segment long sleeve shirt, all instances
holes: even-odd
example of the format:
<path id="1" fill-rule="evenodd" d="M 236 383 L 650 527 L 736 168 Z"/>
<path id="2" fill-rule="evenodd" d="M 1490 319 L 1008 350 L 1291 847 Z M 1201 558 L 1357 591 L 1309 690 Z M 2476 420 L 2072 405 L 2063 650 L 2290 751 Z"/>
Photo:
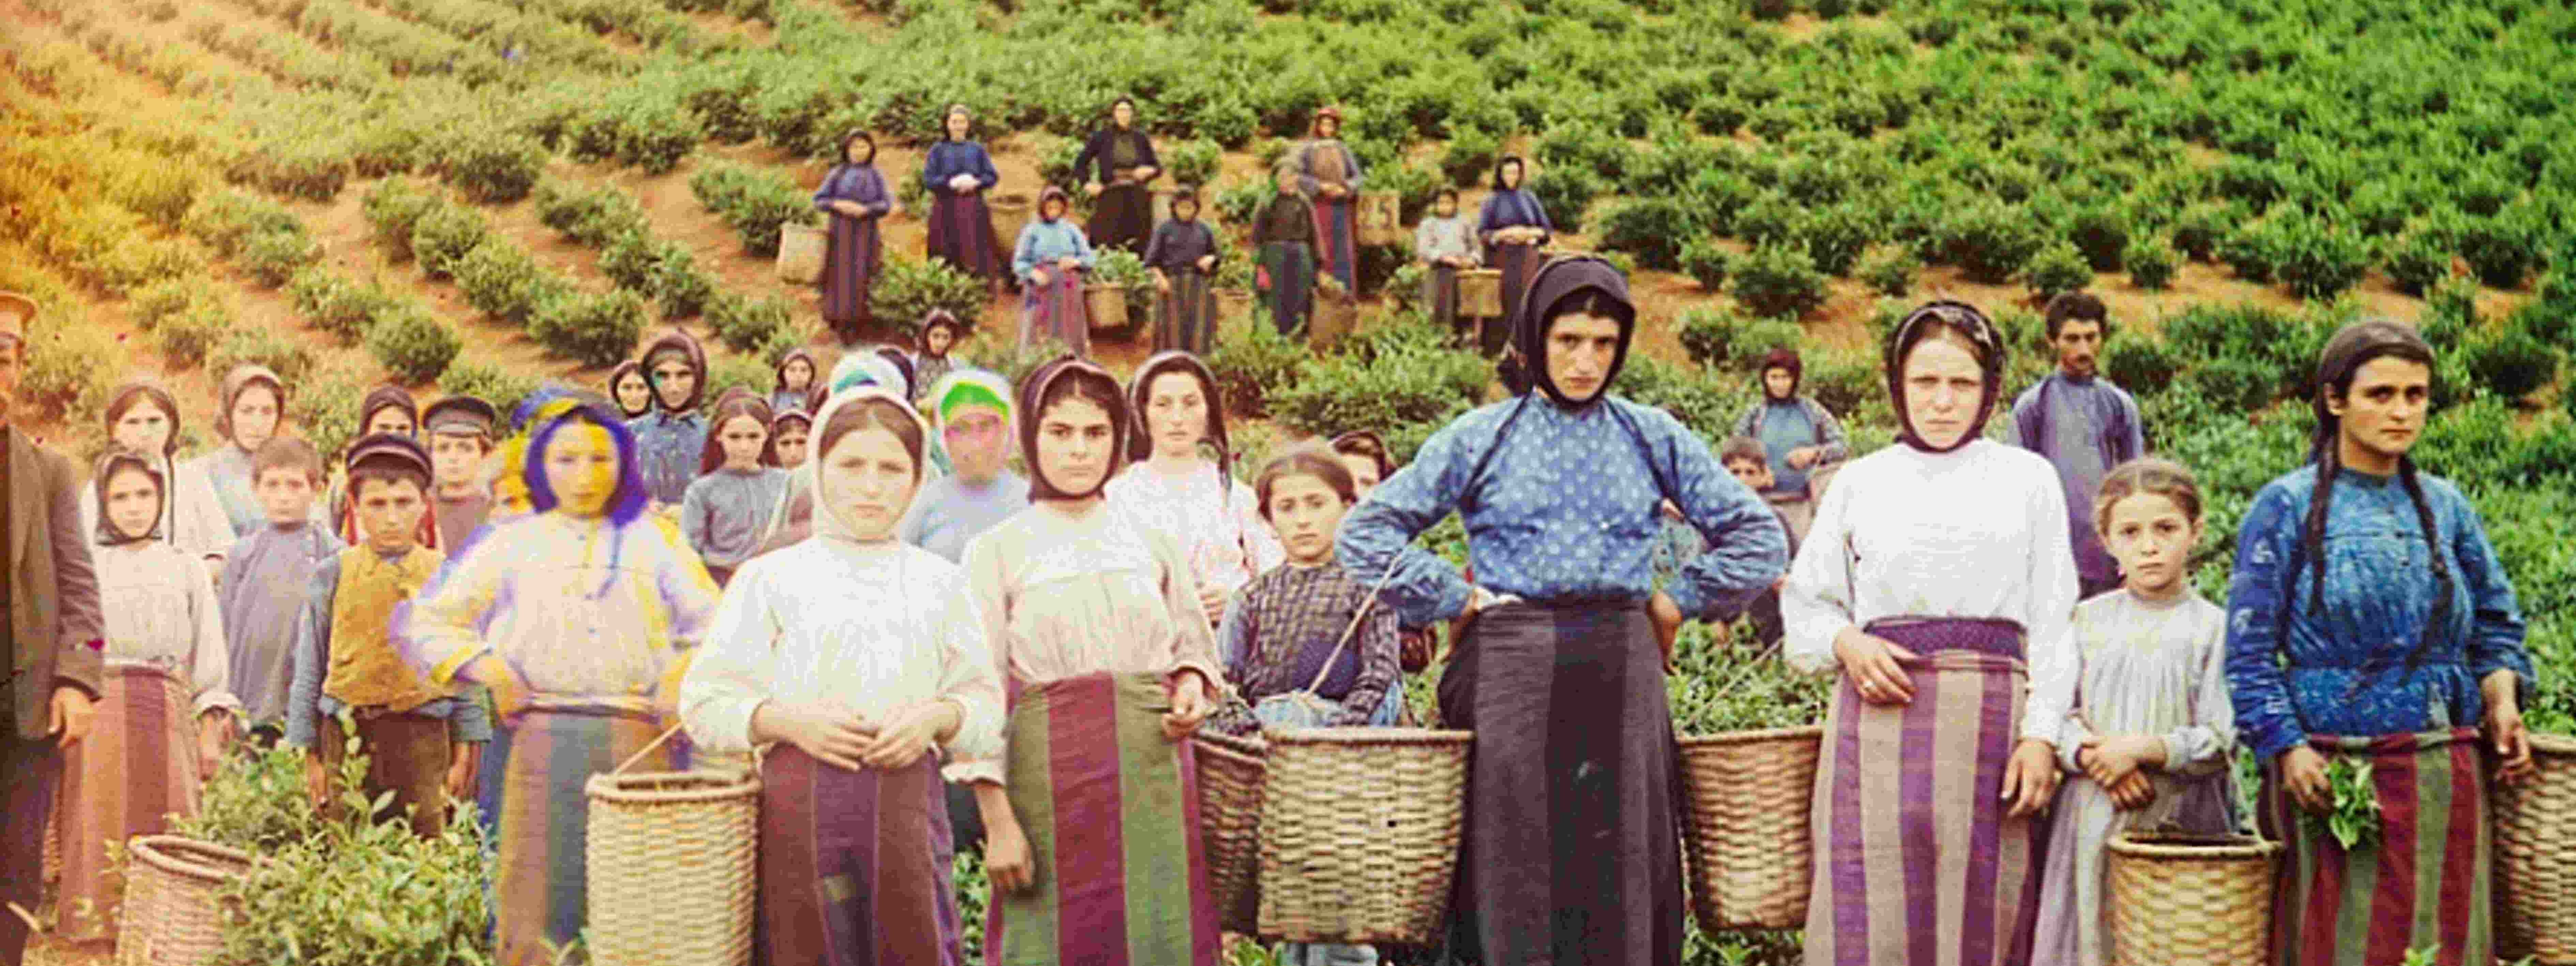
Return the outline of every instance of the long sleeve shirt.
<path id="1" fill-rule="evenodd" d="M 706 438 L 705 417 L 694 411 L 679 414 L 658 411 L 630 420 L 628 427 L 635 440 L 635 451 L 649 496 L 656 503 L 672 506 L 681 505 L 691 482 L 698 476 Z"/>
<path id="2" fill-rule="evenodd" d="M 860 204 L 870 217 L 880 217 L 891 211 L 892 201 L 881 174 L 873 165 L 844 165 L 835 166 L 823 179 L 812 198 L 815 210 L 829 212 L 836 217 L 851 217 L 833 210 L 832 202 L 847 201 Z"/>
<path id="3" fill-rule="evenodd" d="M 1220 690 L 1226 688 L 1194 580 L 1178 546 L 1162 535 L 1136 526 L 1127 515 L 1096 504 L 1078 517 L 1043 503 L 1013 517 L 968 543 L 964 567 L 986 628 L 1001 682 L 1028 686 L 1099 672 L 1175 674 L 1184 669 L 1198 671 Z M 1008 782 L 1004 761 L 997 755 L 987 758 L 960 758 L 951 780 Z"/>
<path id="4" fill-rule="evenodd" d="M 2476 511 L 2449 480 L 2419 473 L 2419 482 L 2436 527 L 2435 542 L 2454 579 L 2448 620 L 2425 630 L 2439 592 L 2419 520 L 2401 481 L 2345 468 L 2335 476 L 2322 542 L 2325 564 L 2322 611 L 2312 610 L 2313 564 L 2295 553 L 2318 483 L 2313 463 L 2270 482 L 2259 491 L 2241 523 L 2228 600 L 2228 672 L 2239 730 L 2255 754 L 2267 761 L 2318 734 L 2366 737 L 2478 724 L 2484 716 L 2483 678 L 2496 670 L 2514 670 L 2526 706 L 2532 693 L 2534 672 L 2513 590 Z M 2420 644 L 2418 667 L 2403 666 Z"/>
<path id="5" fill-rule="evenodd" d="M 2072 622 L 2082 662 L 2075 703 L 2061 730 L 2059 753 L 2063 768 L 2079 772 L 2075 757 L 2083 741 L 2091 737 L 2145 734 L 2160 736 L 2165 750 L 2163 772 L 2195 776 L 2225 772 L 2237 732 L 2226 676 L 2225 611 L 2184 586 L 2180 598 L 2149 602 L 2123 588 L 2077 604 Z"/>
<path id="6" fill-rule="evenodd" d="M 335 555 L 316 568 L 307 588 L 309 603 L 301 614 L 291 660 L 292 684 L 286 710 L 284 742 L 295 747 L 313 747 L 321 719 L 337 716 L 347 705 L 323 691 L 331 660 L 332 633 L 341 573 L 340 561 Z M 491 740 L 492 727 L 485 700 L 470 694 L 433 699 L 407 712 L 451 721 L 453 741 L 479 743 Z"/>
<path id="7" fill-rule="evenodd" d="M 1095 265 L 1096 255 L 1082 229 L 1067 217 L 1054 220 L 1034 219 L 1024 226 L 1016 244 L 1013 265 L 1014 273 L 1023 279 L 1028 278 L 1032 269 L 1042 267 L 1052 269 L 1059 258 L 1074 257 L 1086 269 Z"/>
<path id="8" fill-rule="evenodd" d="M 1222 263 L 1223 257 L 1212 232 L 1205 222 L 1195 219 L 1187 221 L 1167 220 L 1158 225 L 1150 237 L 1142 260 L 1148 267 L 1161 269 L 1168 274 L 1183 271 L 1199 271 L 1197 261 L 1203 256 L 1218 255 L 1218 263 L 1212 263 L 1209 272 L 1213 271 L 1214 264 Z"/>
<path id="9" fill-rule="evenodd" d="M 434 684 L 450 684 L 463 666 L 484 655 L 495 655 L 513 667 L 535 693 L 537 705 L 651 712 L 661 679 L 688 644 L 696 640 L 717 603 L 717 589 L 697 556 L 659 525 L 641 518 L 619 528 L 602 518 L 580 519 L 558 511 L 526 516 L 493 527 L 487 539 L 396 615 L 396 636 L 412 663 L 427 670 Z"/>
<path id="10" fill-rule="evenodd" d="M 228 554 L 218 592 L 230 663 L 230 687 L 242 703 L 246 725 L 283 721 L 291 691 L 294 645 L 311 596 L 311 580 L 318 567 L 339 553 L 343 545 L 325 526 L 310 521 L 284 526 L 271 523 L 239 541 Z"/>
<path id="11" fill-rule="evenodd" d="M 107 664 L 149 664 L 172 672 L 187 683 L 196 715 L 220 708 L 238 713 L 241 704 L 229 688 L 230 663 L 217 598 L 201 558 L 156 540 L 94 548 L 105 630 Z"/>
<path id="12" fill-rule="evenodd" d="M 2072 699 L 2081 665 L 2070 623 L 2079 588 L 2065 527 L 2062 489 L 2046 461 L 2027 451 L 1980 438 L 1950 453 L 1932 454 L 1901 445 L 1887 447 L 1847 464 L 1825 495 L 1782 590 L 1783 656 L 1793 666 L 1815 674 L 1837 669 L 1833 640 L 1841 630 L 1883 618 L 1910 616 L 2014 620 L 2024 628 L 2025 659 L 2030 691 L 2019 728 L 2021 737 L 2054 743 Z"/>
<path id="13" fill-rule="evenodd" d="M 1106 127 L 1091 134 L 1072 165 L 1074 171 L 1092 170 L 1091 180 L 1104 185 L 1115 184 L 1121 172 L 1131 168 L 1149 166 L 1159 168 L 1160 164 L 1149 137 L 1139 131 Z"/>
<path id="14" fill-rule="evenodd" d="M 962 562 L 968 541 L 1029 507 L 1030 483 L 1024 478 L 1005 469 L 997 478 L 982 484 L 970 483 L 952 474 L 923 484 L 897 528 L 897 537 L 903 542 L 926 549 L 952 562 Z"/>
<path id="15" fill-rule="evenodd" d="M 2056 371 L 2017 398 L 2007 427 L 2007 441 L 2042 454 L 2056 467 L 2065 491 L 2070 535 L 2079 572 L 2089 580 L 2106 581 L 2118 578 L 2119 566 L 2102 544 L 2094 523 L 2094 504 L 2100 485 L 2114 467 L 2145 454 L 2141 415 L 2132 395 L 2100 377 L 2077 380 Z"/>
<path id="16" fill-rule="evenodd" d="M 1234 681 L 1246 702 L 1303 690 L 1323 675 L 1317 695 L 1341 704 L 1327 726 L 1365 726 L 1400 678 L 1396 618 L 1389 608 L 1371 607 L 1338 657 L 1334 653 L 1356 614 L 1368 602 L 1368 587 L 1352 580 L 1338 563 L 1329 561 L 1319 565 L 1284 564 L 1260 575 L 1230 601 L 1217 637 L 1229 680 Z M 1332 658 L 1332 672 L 1324 673 L 1326 659 Z"/>
<path id="17" fill-rule="evenodd" d="M 1742 413 L 1731 428 L 1731 435 L 1759 439 L 1764 445 L 1768 467 L 1775 480 L 1770 493 L 1804 493 L 1810 471 L 1848 459 L 1850 451 L 1845 433 L 1837 419 L 1813 398 L 1801 396 L 1789 401 L 1757 400 Z M 1785 458 L 1789 450 L 1811 446 L 1819 449 L 1816 460 L 1804 468 L 1791 467 Z"/>
<path id="18" fill-rule="evenodd" d="M 1476 242 L 1472 223 L 1462 214 L 1444 218 L 1427 216 L 1418 223 L 1415 238 L 1415 254 L 1419 260 L 1428 263 L 1444 258 L 1461 258 L 1472 264 L 1482 264 L 1481 251 Z"/>
<path id="19" fill-rule="evenodd" d="M 1328 184 L 1339 184 L 1354 194 L 1359 191 L 1365 177 L 1361 164 L 1342 140 L 1310 140 L 1298 146 L 1299 190 L 1303 196 L 1310 199 L 1318 197 L 1321 186 Z"/>
<path id="20" fill-rule="evenodd" d="M 781 504 L 789 473 L 774 467 L 762 467 L 748 471 L 725 467 L 701 476 L 689 485 L 682 506 L 681 520 L 684 536 L 708 567 L 738 567 L 757 547 L 768 530 L 770 514 Z"/>
<path id="21" fill-rule="evenodd" d="M 1294 195 L 1272 195 L 1256 213 L 1252 228 L 1252 242 L 1256 247 L 1276 242 L 1314 243 L 1316 239 L 1313 208 L 1304 198 Z"/>
<path id="22" fill-rule="evenodd" d="M 1258 497 L 1249 486 L 1237 480 L 1223 479 L 1215 465 L 1200 458 L 1170 468 L 1150 460 L 1129 465 L 1103 488 L 1110 509 L 1129 514 L 1139 526 L 1162 533 L 1180 547 L 1198 583 L 1234 592 L 1286 560 L 1285 550 L 1260 515 Z"/>
<path id="23" fill-rule="evenodd" d="M 923 178 L 934 193 L 952 194 L 949 181 L 957 175 L 966 174 L 976 177 L 979 191 L 989 190 L 1000 183 L 999 174 L 985 148 L 978 142 L 942 140 L 933 144 L 925 156 Z"/>
<path id="24" fill-rule="evenodd" d="M 1666 412 L 1613 397 L 1570 411 L 1541 396 L 1526 396 L 1474 409 L 1432 434 L 1412 463 L 1394 473 L 1344 519 L 1336 543 L 1336 557 L 1355 579 L 1373 585 L 1396 566 L 1380 597 L 1409 625 L 1422 626 L 1462 614 L 1474 590 L 1451 565 L 1409 541 L 1455 510 L 1467 533 L 1470 565 L 1480 587 L 1538 602 L 1561 600 L 1645 600 L 1653 591 L 1652 559 L 1663 500 L 1672 500 L 1710 545 L 1664 590 L 1687 618 L 1738 612 L 1781 574 L 1787 538 L 1774 511 L 1756 494 L 1718 466 L 1707 445 Z M 1475 473 L 1491 450 L 1482 478 Z"/>
<path id="25" fill-rule="evenodd" d="M 1552 222 L 1536 195 L 1524 189 L 1493 191 L 1480 206 L 1477 228 L 1478 239 L 1488 247 L 1496 244 L 1493 234 L 1505 228 L 1516 227 L 1534 227 L 1542 231 L 1538 243 L 1545 244 L 1552 236 Z"/>
<path id="26" fill-rule="evenodd" d="M 992 759 L 1002 754 L 1003 700 L 984 623 L 961 568 L 917 547 L 892 541 L 870 544 L 826 538 L 806 541 L 743 565 L 708 625 L 704 644 L 681 685 L 682 716 L 694 741 L 715 749 L 748 749 L 754 712 L 764 703 L 852 712 L 874 723 L 903 707 L 936 700 L 954 701 L 962 720 L 946 749 L 956 758 Z M 965 769 L 953 763 L 945 769 L 954 777 Z"/>

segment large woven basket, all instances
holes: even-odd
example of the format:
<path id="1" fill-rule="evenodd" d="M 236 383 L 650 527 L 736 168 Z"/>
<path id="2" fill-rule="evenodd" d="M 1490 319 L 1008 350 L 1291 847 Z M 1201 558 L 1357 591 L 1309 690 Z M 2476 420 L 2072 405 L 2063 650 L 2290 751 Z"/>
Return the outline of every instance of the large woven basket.
<path id="1" fill-rule="evenodd" d="M 1502 314 L 1501 273 L 1499 269 L 1467 269 L 1457 272 L 1457 310 L 1460 315 L 1479 318 L 1498 317 Z"/>
<path id="2" fill-rule="evenodd" d="M 1085 284 L 1083 292 L 1084 304 L 1089 329 L 1094 332 L 1123 327 L 1129 324 L 1128 303 L 1128 290 L 1125 286 L 1100 284 Z"/>
<path id="3" fill-rule="evenodd" d="M 1318 351 L 1329 350 L 1356 330 L 1358 313 L 1356 301 L 1346 293 L 1329 291 L 1318 286 L 1312 304 L 1308 330 L 1309 346 Z"/>
<path id="4" fill-rule="evenodd" d="M 1810 814 L 1822 735 L 1819 725 L 1681 738 L 1679 762 L 1683 783 L 1682 823 L 1692 911 L 1702 931 L 1799 928 L 1804 925 L 1812 870 Z"/>
<path id="5" fill-rule="evenodd" d="M 218 892 L 250 868 L 254 859 L 247 853 L 217 844 L 174 836 L 138 836 L 130 840 L 121 925 L 114 952 L 116 966 L 192 966 L 212 961 L 222 946 L 222 922 L 225 905 Z"/>
<path id="6" fill-rule="evenodd" d="M 2237 836 L 2171 836 L 2122 834 L 2108 844 L 2106 897 L 2110 964 L 2114 966 L 2169 966 L 2186 963 L 2245 964 L 2267 961 L 2271 937 L 2271 896 L 2280 850 L 2278 843 Z"/>
<path id="7" fill-rule="evenodd" d="M 2539 963 L 2560 966 L 2576 963 L 2576 737 L 2532 735 L 2538 774 L 2522 786 L 2497 783 L 2495 823 L 2501 922 L 2499 947 L 2507 958 L 2534 957 Z"/>
<path id="8" fill-rule="evenodd" d="M 759 781 L 756 774 L 733 771 L 678 773 L 601 774 L 587 780 L 588 945 L 591 962 L 600 966 L 656 966 L 679 963 L 732 966 L 750 962 L 755 902 Z"/>
<path id="9" fill-rule="evenodd" d="M 1220 926 L 1227 931 L 1251 935 L 1257 931 L 1258 901 L 1259 833 L 1265 774 L 1265 747 L 1262 742 L 1202 730 L 1194 737 L 1199 789 L 1199 826 Z"/>
<path id="10" fill-rule="evenodd" d="M 1393 191 L 1361 191 L 1358 196 L 1354 220 L 1357 243 L 1367 245 L 1398 245 L 1410 241 L 1403 232 L 1400 217 L 1400 193 Z"/>
<path id="11" fill-rule="evenodd" d="M 777 274 L 780 280 L 791 284 L 812 285 L 821 279 L 829 238 L 823 229 L 797 222 L 781 224 L 781 234 L 776 262 Z"/>
<path id="12" fill-rule="evenodd" d="M 1453 881 L 1463 825 L 1471 732 L 1380 728 L 1317 728 L 1268 730 L 1267 778 L 1261 813 L 1258 933 L 1294 941 L 1428 943 L 1442 924 Z"/>

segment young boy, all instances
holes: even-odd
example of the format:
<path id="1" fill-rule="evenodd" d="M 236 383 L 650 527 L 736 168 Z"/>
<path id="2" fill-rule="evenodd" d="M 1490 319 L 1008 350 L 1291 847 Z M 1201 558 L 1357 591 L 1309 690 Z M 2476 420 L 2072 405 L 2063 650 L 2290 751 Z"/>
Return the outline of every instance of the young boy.
<path id="1" fill-rule="evenodd" d="M 463 550 L 489 518 L 494 500 L 483 469 L 494 444 L 495 429 L 500 420 L 496 409 L 490 403 L 470 396 L 449 396 L 425 408 L 422 421 L 428 433 L 433 487 L 431 501 L 444 548 L 451 557 Z"/>
<path id="2" fill-rule="evenodd" d="M 1764 444 L 1758 439 L 1747 435 L 1727 439 L 1720 450 L 1720 465 L 1757 494 L 1766 492 L 1774 483 Z M 1767 646 L 1781 640 L 1783 628 L 1780 612 L 1779 581 L 1775 580 L 1772 587 L 1761 594 L 1747 607 L 1746 615 L 1751 620 L 1759 642 Z M 1787 518 L 1775 504 L 1773 511 L 1779 517 L 1784 535 L 1794 533 Z M 1798 539 L 1792 535 L 1789 539 L 1789 557 L 1794 560 L 1798 547 Z"/>
<path id="3" fill-rule="evenodd" d="M 243 704 L 244 723 L 252 739 L 264 747 L 282 736 L 291 684 L 291 654 L 315 571 L 346 546 L 327 527 L 317 524 L 313 510 L 326 477 L 322 458 L 310 443 L 287 435 L 268 438 L 251 456 L 252 492 L 266 519 L 261 527 L 240 539 L 229 553 L 219 589 L 221 611 L 230 658 L 232 688 Z"/>
<path id="4" fill-rule="evenodd" d="M 675 516 L 699 470 L 706 434 L 706 422 L 698 411 L 704 398 L 706 364 L 703 349 L 693 337 L 676 330 L 652 342 L 644 356 L 644 370 L 652 388 L 656 412 L 629 421 L 627 428 L 633 437 L 647 494 L 655 511 Z"/>
<path id="5" fill-rule="evenodd" d="M 471 746 L 490 740 L 490 723 L 475 703 L 429 681 L 404 660 L 390 632 L 398 611 L 440 571 L 444 556 L 416 542 L 420 518 L 427 513 L 432 461 L 418 442 L 405 435 L 377 434 L 352 444 L 346 472 L 364 540 L 316 568 L 293 661 L 294 684 L 287 711 L 287 743 L 313 752 L 307 766 L 308 790 L 318 803 L 330 800 L 329 777 L 346 751 L 340 711 L 351 713 L 363 751 L 372 758 L 365 790 L 371 798 L 390 789 L 417 834 L 430 838 L 443 830 L 448 796 L 461 793 L 474 768 Z"/>

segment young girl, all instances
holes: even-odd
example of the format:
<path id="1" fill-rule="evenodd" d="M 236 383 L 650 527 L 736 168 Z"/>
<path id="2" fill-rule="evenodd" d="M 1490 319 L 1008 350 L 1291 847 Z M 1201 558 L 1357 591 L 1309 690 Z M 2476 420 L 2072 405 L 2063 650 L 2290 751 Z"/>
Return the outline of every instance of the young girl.
<path id="1" fill-rule="evenodd" d="M 655 414 L 630 421 L 627 427 L 635 440 L 645 490 L 655 512 L 674 512 L 685 498 L 687 488 L 697 475 L 706 441 L 705 418 L 697 411 L 704 398 L 705 355 L 699 343 L 684 332 L 675 330 L 656 340 L 643 355 L 644 370 L 654 390 Z"/>
<path id="2" fill-rule="evenodd" d="M 1192 810 L 1196 768 L 1186 738 L 1226 696 L 1197 589 L 1177 543 L 1104 506 L 1100 494 L 1132 425 L 1115 379 L 1095 365 L 1066 356 L 1042 366 L 1022 388 L 1020 444 L 1031 456 L 1033 505 L 968 544 L 965 564 L 1006 690 L 1013 695 L 1001 757 L 962 756 L 954 776 L 974 785 L 987 835 L 987 865 L 995 888 L 986 934 L 993 961 L 1005 963 L 1213 963 L 1219 937 Z"/>
<path id="3" fill-rule="evenodd" d="M 1341 518 L 1359 498 L 1351 475 L 1331 450 L 1297 448 L 1271 460 L 1258 475 L 1255 488 L 1261 515 L 1285 546 L 1285 562 L 1253 579 L 1228 603 L 1216 640 L 1230 680 L 1236 682 L 1244 700 L 1256 708 L 1263 699 L 1307 689 L 1323 676 L 1315 694 L 1335 705 L 1317 726 L 1378 725 L 1387 690 L 1399 684 L 1396 618 L 1391 610 L 1370 605 L 1368 583 L 1355 579 L 1334 559 L 1333 544 Z M 1214 724 L 1232 733 L 1249 734 L 1271 716 L 1257 709 L 1253 715 L 1229 714 Z M 1356 634 L 1345 635 L 1364 606 Z"/>
<path id="4" fill-rule="evenodd" d="M 226 373 L 220 386 L 214 430 L 226 442 L 184 465 L 181 472 L 203 475 L 212 486 L 237 540 L 265 530 L 270 522 L 256 493 L 252 463 L 258 449 L 281 431 L 286 396 L 282 381 L 268 367 L 242 362 Z"/>
<path id="5" fill-rule="evenodd" d="M 950 374 L 930 392 L 937 447 L 948 454 L 954 473 L 925 484 L 899 529 L 900 539 L 953 561 L 961 560 L 968 541 L 1029 506 L 1029 482 L 1009 469 L 1014 427 L 1010 385 L 1003 377 L 980 370 L 965 370 Z"/>
<path id="6" fill-rule="evenodd" d="M 91 496 L 103 510 L 94 532 L 98 549 L 94 555 L 105 629 L 107 667 L 90 734 L 67 750 L 57 825 L 63 862 L 57 929 L 71 939 L 112 938 L 117 930 L 107 913 L 122 902 L 123 884 L 110 875 L 107 843 L 167 831 L 169 815 L 193 815 L 201 779 L 210 774 L 231 734 L 239 704 L 228 687 L 229 657 L 213 585 L 196 557 L 164 541 L 166 461 L 156 453 L 113 448 L 95 466 Z"/>
<path id="7" fill-rule="evenodd" d="M 1457 312 L 1457 272 L 1480 265 L 1480 253 L 1475 243 L 1474 225 L 1459 210 L 1458 192 L 1444 186 L 1435 196 L 1432 212 L 1418 223 L 1415 242 L 1416 257 L 1425 265 L 1421 298 L 1436 325 L 1454 331 L 1463 331 Z"/>
<path id="8" fill-rule="evenodd" d="M 121 385 L 110 394 L 104 417 L 111 444 L 154 459 L 153 473 L 162 480 L 158 538 L 201 563 L 210 578 L 220 575 L 222 562 L 237 539 L 216 490 L 198 460 L 178 465 L 172 459 L 183 429 L 174 397 L 157 383 L 141 381 Z M 96 533 L 103 522 L 95 489 L 84 489 L 80 502 L 84 528 Z"/>
<path id="9" fill-rule="evenodd" d="M 689 486 L 683 502 L 682 527 L 689 545 L 697 551 L 719 586 L 726 585 L 733 572 L 758 545 L 785 490 L 788 472 L 764 461 L 772 416 L 766 403 L 747 393 L 727 398 L 716 407 L 702 457 L 700 477 Z"/>
<path id="10" fill-rule="evenodd" d="M 743 566 L 710 623 L 705 648 L 682 684 L 683 716 L 696 743 L 713 751 L 777 743 L 762 762 L 758 940 L 767 962 L 962 963 L 950 871 L 951 833 L 936 748 L 987 759 L 1001 751 L 1002 695 L 974 597 L 957 565 L 893 538 L 896 524 L 920 483 L 926 428 L 907 404 L 872 386 L 841 395 L 824 409 L 819 457 L 799 472 L 818 496 L 814 537 Z"/>
<path id="11" fill-rule="evenodd" d="M 917 400 L 926 397 L 927 391 L 956 369 L 973 365 L 970 361 L 953 353 L 966 336 L 966 328 L 954 315 L 943 309 L 933 309 L 920 323 L 921 349 L 910 359 Z"/>
<path id="12" fill-rule="evenodd" d="M 765 465 L 777 467 L 791 474 L 807 461 L 812 419 L 803 408 L 792 407 L 775 412 L 771 419 L 768 436 L 761 461 Z"/>
<path id="13" fill-rule="evenodd" d="M 2194 592 L 2185 565 L 2201 534 L 2201 498 L 2193 475 L 2186 468 L 2158 458 L 2123 463 L 2106 478 L 2096 503 L 2096 527 L 2124 573 L 2124 587 L 2076 605 L 2073 628 L 2083 658 L 2074 707 L 2059 735 L 2059 762 L 2069 774 L 2057 800 L 2037 921 L 2032 963 L 2042 966 L 2100 966 L 2107 962 L 2104 858 L 2109 839 L 2131 829 L 2223 834 L 2237 828 L 2230 762 L 2235 728 L 2225 674 L 2226 611 Z"/>
<path id="14" fill-rule="evenodd" d="M 779 363 L 775 370 L 776 380 L 768 401 L 774 413 L 782 413 L 791 410 L 802 410 L 810 413 L 809 398 L 820 374 L 815 358 L 807 349 L 799 348 L 790 351 Z"/>
<path id="15" fill-rule="evenodd" d="M 653 410 L 653 392 L 640 361 L 630 360 L 619 363 L 607 380 L 611 398 L 623 418 L 630 421 L 649 415 Z"/>
<path id="16" fill-rule="evenodd" d="M 1066 216 L 1070 202 L 1063 190 L 1050 186 L 1040 194 L 1037 217 L 1028 222 L 1017 239 L 1012 267 L 1023 286 L 1023 315 L 1019 343 L 1024 350 L 1037 338 L 1051 337 L 1077 355 L 1088 356 L 1090 324 L 1085 313 L 1082 276 L 1095 262 L 1096 256 L 1082 229 Z"/>
<path id="17" fill-rule="evenodd" d="M 612 411 L 589 402 L 553 411 L 533 430 L 522 473 L 533 513 L 490 528 L 485 543 L 447 570 L 396 619 L 396 640 L 437 685 L 469 682 L 491 688 L 498 727 L 485 756 L 483 798 L 495 807 L 498 854 L 491 884 L 497 912 L 497 962 L 513 966 L 553 962 L 548 950 L 578 939 L 585 921 L 586 781 L 645 749 L 675 715 L 681 642 L 695 640 L 717 603 L 717 589 L 699 561 L 646 516 L 647 498 L 632 438 Z M 685 755 L 666 742 L 633 767 L 652 772 L 686 767 Z"/>
<path id="18" fill-rule="evenodd" d="M 1229 595 L 1284 560 L 1284 550 L 1262 521 L 1261 501 L 1248 486 L 1233 478 L 1223 410 L 1213 376 L 1195 356 L 1168 351 L 1146 360 L 1128 386 L 1128 402 L 1137 416 L 1128 456 L 1137 464 L 1108 483 L 1106 491 L 1112 508 L 1130 513 L 1140 525 L 1161 532 L 1183 548 L 1201 595 L 1204 617 L 1211 625 L 1222 618 Z M 1213 447 L 1217 459 L 1210 460 L 1200 451 L 1203 444 Z"/>

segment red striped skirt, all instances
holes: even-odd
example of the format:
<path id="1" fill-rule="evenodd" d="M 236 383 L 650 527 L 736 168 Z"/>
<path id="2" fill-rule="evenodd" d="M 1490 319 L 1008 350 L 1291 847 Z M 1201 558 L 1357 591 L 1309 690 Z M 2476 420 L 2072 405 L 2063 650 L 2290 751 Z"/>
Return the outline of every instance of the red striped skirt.
<path id="1" fill-rule="evenodd" d="M 2404 962 L 2408 950 L 2430 948 L 2437 966 L 2485 966 L 2493 961 L 2490 800 L 2486 769 L 2475 729 L 2458 728 L 2447 731 L 2360 738 L 2311 735 L 2310 745 L 2326 755 L 2356 757 L 2372 767 L 2372 781 L 2381 810 L 2382 831 L 2376 844 L 2359 844 L 2349 853 L 2325 830 L 2311 828 L 2278 781 L 2278 762 L 2265 764 L 2259 809 L 2263 834 L 2286 845 L 2273 899 L 2274 962 L 2280 966 L 2374 966 Z"/>
<path id="2" fill-rule="evenodd" d="M 961 962 L 960 922 L 951 882 L 952 849 L 944 789 L 935 755 L 902 769 L 847 771 L 818 761 L 792 746 L 781 744 L 763 760 L 759 852 L 759 943 L 764 963 L 851 966 L 954 966 Z"/>
<path id="3" fill-rule="evenodd" d="M 111 938 L 117 933 L 108 914 L 123 900 L 124 880 L 110 872 L 107 842 L 168 832 L 172 817 L 194 814 L 199 792 L 199 756 L 188 688 L 175 675 L 158 667 L 120 664 L 107 667 L 90 732 L 66 751 L 61 794 L 56 800 L 62 864 L 56 928 L 68 939 Z"/>

